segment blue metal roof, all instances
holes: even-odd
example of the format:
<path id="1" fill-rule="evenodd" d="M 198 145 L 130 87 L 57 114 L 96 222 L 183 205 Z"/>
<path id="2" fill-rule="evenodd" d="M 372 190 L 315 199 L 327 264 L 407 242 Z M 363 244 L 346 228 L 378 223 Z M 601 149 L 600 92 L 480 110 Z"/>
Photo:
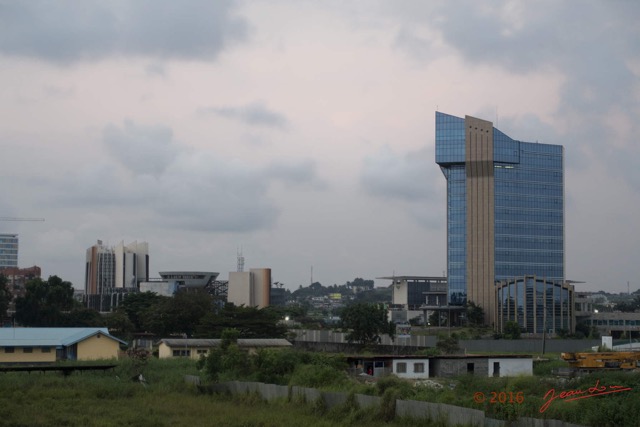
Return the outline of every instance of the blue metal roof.
<path id="1" fill-rule="evenodd" d="M 0 328 L 0 347 L 27 347 L 52 346 L 59 347 L 72 345 L 98 334 L 114 340 L 126 345 L 127 343 L 115 337 L 110 335 L 107 328 Z"/>

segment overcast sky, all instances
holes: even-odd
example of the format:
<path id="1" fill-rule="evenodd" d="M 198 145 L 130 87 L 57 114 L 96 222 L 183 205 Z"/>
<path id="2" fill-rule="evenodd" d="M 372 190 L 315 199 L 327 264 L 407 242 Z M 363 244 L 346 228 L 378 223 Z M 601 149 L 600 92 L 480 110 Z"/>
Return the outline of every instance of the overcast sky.
<path id="1" fill-rule="evenodd" d="M 328 285 L 392 275 L 442 275 L 446 267 L 446 181 L 434 160 L 434 111 L 485 118 L 514 139 L 565 145 L 566 278 L 587 282 L 578 289 L 616 292 L 640 289 L 640 143 L 640 2 L 628 1 L 314 1 L 33 1 L 0 1 L 0 216 L 45 217 L 46 222 L 0 222 L 0 232 L 20 233 L 20 267 L 41 266 L 44 278 L 55 274 L 83 289 L 85 251 L 99 239 L 109 244 L 148 241 L 152 276 L 163 270 L 217 270 L 223 279 L 236 269 L 236 252 L 242 247 L 247 267 L 271 267 L 273 278 L 292 290 L 313 280 Z"/>

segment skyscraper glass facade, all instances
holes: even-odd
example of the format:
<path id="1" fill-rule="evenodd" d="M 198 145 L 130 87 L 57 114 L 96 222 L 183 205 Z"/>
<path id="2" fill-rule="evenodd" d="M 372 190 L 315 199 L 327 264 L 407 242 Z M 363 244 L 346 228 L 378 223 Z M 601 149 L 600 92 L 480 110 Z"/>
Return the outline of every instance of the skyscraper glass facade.
<path id="1" fill-rule="evenodd" d="M 440 167 L 447 181 L 447 263 L 449 290 L 449 300 L 451 304 L 464 304 L 468 297 L 470 260 L 468 263 L 469 236 L 479 230 L 469 230 L 470 224 L 480 224 L 489 230 L 483 235 L 492 240 L 490 247 L 492 257 L 485 257 L 492 265 L 492 281 L 485 286 L 495 286 L 495 282 L 527 276 L 535 276 L 541 280 L 558 283 L 564 281 L 564 201 L 563 146 L 517 141 L 495 128 L 486 132 L 491 138 L 487 147 L 483 146 L 484 154 L 492 156 L 493 168 L 488 172 L 484 171 L 481 178 L 471 175 L 469 166 L 471 162 L 483 160 L 470 157 L 475 144 L 469 120 L 480 120 L 471 117 L 461 118 L 436 112 L 436 162 Z M 482 200 L 490 209 L 490 224 L 470 221 L 468 217 L 469 204 L 471 200 Z M 486 187 L 470 185 L 471 179 L 485 179 L 492 191 L 486 191 Z M 470 190 L 479 192 L 471 197 Z M 474 262 L 481 258 L 474 256 Z"/>
<path id="2" fill-rule="evenodd" d="M 0 234 L 0 268 L 9 267 L 18 267 L 18 234 Z"/>

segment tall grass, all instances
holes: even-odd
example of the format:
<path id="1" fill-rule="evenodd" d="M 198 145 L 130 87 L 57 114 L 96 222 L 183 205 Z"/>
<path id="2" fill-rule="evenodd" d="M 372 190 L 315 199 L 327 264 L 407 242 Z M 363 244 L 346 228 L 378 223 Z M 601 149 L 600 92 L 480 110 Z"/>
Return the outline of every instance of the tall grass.
<path id="1" fill-rule="evenodd" d="M 122 361 L 114 371 L 74 373 L 67 377 L 55 372 L 29 374 L 25 372 L 0 374 L 0 426 L 139 426 L 143 427 L 170 426 L 296 426 L 322 427 L 366 425 L 370 426 L 429 425 L 424 423 L 406 424 L 394 423 L 388 424 L 363 411 L 351 406 L 328 411 L 321 418 L 314 406 L 283 402 L 266 403 L 254 397 L 234 397 L 223 395 L 203 395 L 184 382 L 184 375 L 201 374 L 192 360 L 162 360 L 152 359 L 142 372 L 147 384 L 131 380 L 131 366 L 126 360 Z"/>

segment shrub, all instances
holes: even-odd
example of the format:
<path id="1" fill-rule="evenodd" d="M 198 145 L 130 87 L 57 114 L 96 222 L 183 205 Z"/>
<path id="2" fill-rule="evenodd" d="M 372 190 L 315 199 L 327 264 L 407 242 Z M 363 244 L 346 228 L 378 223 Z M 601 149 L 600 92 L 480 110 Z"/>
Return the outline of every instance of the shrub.
<path id="1" fill-rule="evenodd" d="M 333 386 L 340 386 L 347 383 L 348 379 L 344 371 L 334 369 L 332 366 L 323 365 L 299 364 L 295 369 L 291 377 L 289 384 L 292 385 L 317 388 Z"/>

